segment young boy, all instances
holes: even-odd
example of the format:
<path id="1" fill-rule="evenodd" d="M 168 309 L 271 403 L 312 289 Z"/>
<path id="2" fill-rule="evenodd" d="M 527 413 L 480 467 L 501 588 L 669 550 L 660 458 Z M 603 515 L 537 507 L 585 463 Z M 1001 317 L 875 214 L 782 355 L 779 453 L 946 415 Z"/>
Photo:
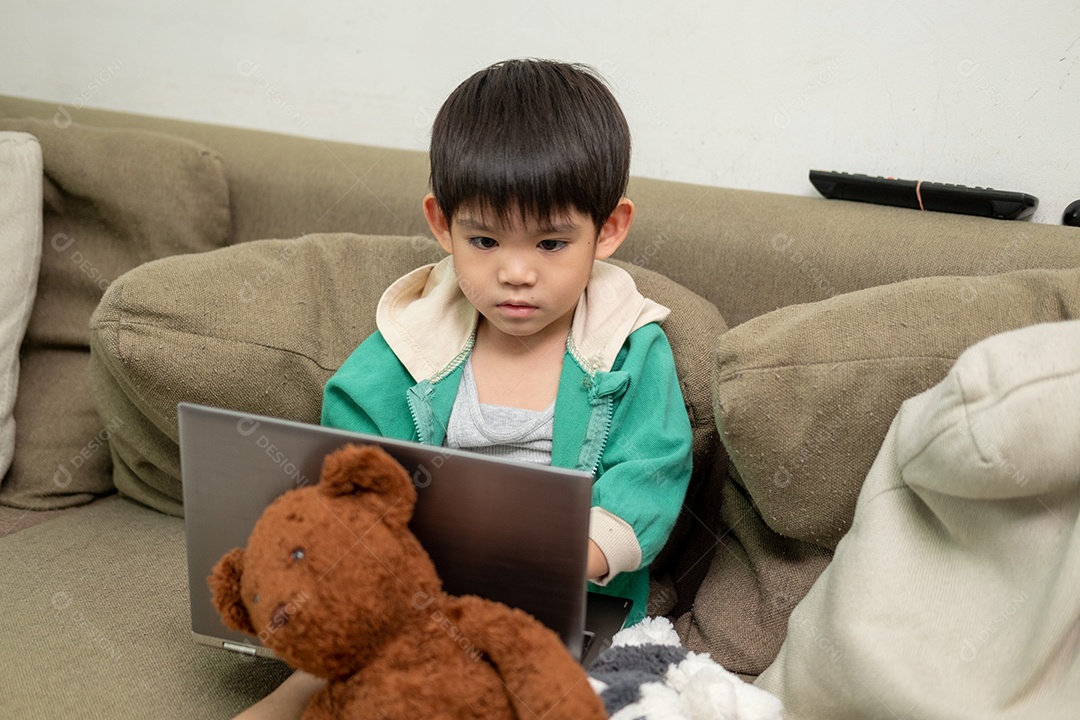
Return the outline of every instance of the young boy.
<path id="1" fill-rule="evenodd" d="M 326 385 L 321 422 L 330 426 L 590 471 L 595 478 L 588 550 L 589 589 L 632 598 L 631 623 L 644 617 L 649 587 L 648 566 L 664 544 L 679 512 L 691 472 L 691 432 L 669 345 L 660 325 L 669 310 L 641 296 L 627 272 L 603 261 L 624 241 L 634 218 L 634 204 L 624 196 L 629 176 L 630 136 L 624 116 L 606 85 L 586 67 L 547 61 L 513 59 L 476 72 L 450 95 L 436 117 L 431 136 L 431 191 L 421 202 L 432 233 L 449 255 L 441 262 L 409 273 L 388 288 L 377 307 L 377 331 L 356 349 Z M 281 690 L 303 696 L 320 684 L 298 672 Z"/>

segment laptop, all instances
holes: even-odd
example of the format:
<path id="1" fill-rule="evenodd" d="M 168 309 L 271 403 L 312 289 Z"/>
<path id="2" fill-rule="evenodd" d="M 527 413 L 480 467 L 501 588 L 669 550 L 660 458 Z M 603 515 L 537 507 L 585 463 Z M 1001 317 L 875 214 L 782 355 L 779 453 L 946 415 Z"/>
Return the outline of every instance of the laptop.
<path id="1" fill-rule="evenodd" d="M 623 625 L 631 609 L 631 600 L 588 592 L 584 577 L 593 478 L 587 473 L 296 422 L 181 402 L 178 413 L 192 633 L 198 643 L 255 656 L 276 657 L 255 638 L 227 629 L 213 606 L 207 579 L 217 561 L 232 548 L 245 546 L 251 531 L 266 506 L 286 490 L 318 483 L 323 457 L 348 443 L 374 444 L 383 448 L 410 473 L 419 495 L 410 527 L 434 562 L 447 594 L 474 594 L 525 610 L 560 635 L 569 652 L 587 667 Z"/>

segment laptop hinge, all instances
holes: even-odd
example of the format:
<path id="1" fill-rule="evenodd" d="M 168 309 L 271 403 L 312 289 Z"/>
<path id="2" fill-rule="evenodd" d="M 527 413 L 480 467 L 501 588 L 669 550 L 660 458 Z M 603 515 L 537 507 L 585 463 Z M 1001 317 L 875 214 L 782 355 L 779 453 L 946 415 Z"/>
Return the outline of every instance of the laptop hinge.
<path id="1" fill-rule="evenodd" d="M 255 646 L 240 643 L 236 643 L 227 641 L 223 641 L 222 646 L 224 649 L 250 656 L 257 656 L 257 650 Z"/>

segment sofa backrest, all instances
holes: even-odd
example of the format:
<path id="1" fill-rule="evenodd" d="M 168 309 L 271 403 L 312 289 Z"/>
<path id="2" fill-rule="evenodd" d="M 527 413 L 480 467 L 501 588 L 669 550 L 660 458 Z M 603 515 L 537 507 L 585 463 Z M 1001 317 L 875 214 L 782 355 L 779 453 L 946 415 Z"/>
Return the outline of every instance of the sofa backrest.
<path id="1" fill-rule="evenodd" d="M 716 304 L 730 327 L 780 307 L 823 300 L 836 295 L 915 278 L 937 276 L 987 276 L 1019 269 L 1047 268 L 1051 269 L 1080 267 L 1080 230 L 1074 228 L 881 206 L 864 203 L 701 186 L 640 178 L 633 179 L 629 192 L 639 209 L 633 232 L 616 257 L 644 265 L 670 277 Z"/>
<path id="2" fill-rule="evenodd" d="M 730 327 L 782 306 L 825 299 L 838 294 L 917 277 L 944 275 L 984 276 L 1017 269 L 1080 267 L 1080 233 L 1074 228 L 919 211 L 634 177 L 628 193 L 639 209 L 631 235 L 615 257 L 666 275 L 714 303 Z M 189 138 L 216 150 L 222 157 L 230 189 L 234 243 L 272 237 L 292 237 L 314 232 L 352 232 L 381 235 L 427 235 L 419 201 L 427 189 L 428 163 L 424 152 L 325 141 L 243 129 L 89 109 L 63 108 L 55 104 L 0 96 L 0 116 L 46 118 L 60 124 L 75 122 L 106 127 L 140 128 Z"/>

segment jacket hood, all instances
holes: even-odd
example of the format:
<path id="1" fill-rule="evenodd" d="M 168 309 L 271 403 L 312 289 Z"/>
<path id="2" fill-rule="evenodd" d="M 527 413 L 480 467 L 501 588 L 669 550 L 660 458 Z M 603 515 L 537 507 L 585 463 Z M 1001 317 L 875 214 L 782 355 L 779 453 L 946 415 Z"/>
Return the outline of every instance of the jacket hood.
<path id="1" fill-rule="evenodd" d="M 387 343 L 416 381 L 427 380 L 434 382 L 453 369 L 471 351 L 479 314 L 461 291 L 454 270 L 452 255 L 437 263 L 424 266 L 407 274 L 392 284 L 382 295 L 376 313 L 377 326 Z M 626 339 L 633 331 L 651 322 L 662 323 L 670 313 L 669 309 L 641 295 L 629 273 L 610 263 L 595 261 L 587 287 L 576 307 L 567 346 L 582 367 L 590 374 L 609 371 Z"/>

